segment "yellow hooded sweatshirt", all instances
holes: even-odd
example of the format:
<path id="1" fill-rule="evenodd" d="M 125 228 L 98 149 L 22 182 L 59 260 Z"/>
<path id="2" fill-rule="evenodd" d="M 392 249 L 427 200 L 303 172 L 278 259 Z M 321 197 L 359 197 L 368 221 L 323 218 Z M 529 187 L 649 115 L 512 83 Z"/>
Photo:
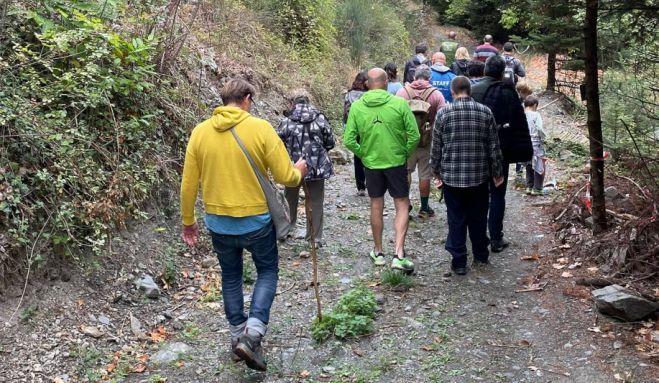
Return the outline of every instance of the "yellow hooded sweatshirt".
<path id="1" fill-rule="evenodd" d="M 200 181 L 202 189 L 202 196 L 206 213 L 235 217 L 244 217 L 264 214 L 269 212 L 264 194 L 249 162 L 230 131 L 235 126 L 235 131 L 263 174 L 269 169 L 275 181 L 286 186 L 297 186 L 301 181 L 301 174 L 293 166 L 283 143 L 272 126 L 266 121 L 252 116 L 238 107 L 223 106 L 215 109 L 212 116 L 194 128 L 187 146 L 181 186 L 181 212 L 183 224 L 188 226 L 195 223 L 194 209 Z"/>

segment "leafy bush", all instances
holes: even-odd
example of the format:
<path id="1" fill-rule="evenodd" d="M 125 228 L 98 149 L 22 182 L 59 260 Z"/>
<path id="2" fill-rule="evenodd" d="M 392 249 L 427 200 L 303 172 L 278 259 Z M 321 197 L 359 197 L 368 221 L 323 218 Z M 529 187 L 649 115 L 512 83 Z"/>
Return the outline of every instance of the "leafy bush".
<path id="1" fill-rule="evenodd" d="M 164 129 L 172 125 L 159 106 L 159 100 L 169 92 L 160 88 L 156 93 L 156 74 L 153 66 L 158 40 L 154 32 L 145 36 L 119 31 L 106 17 L 115 17 L 117 21 L 127 17 L 127 4 L 122 1 L 104 2 L 73 2 L 61 0 L 45 0 L 11 4 L 0 39 L 0 129 L 3 142 L 0 151 L 0 232 L 8 232 L 13 252 L 39 239 L 48 241 L 55 251 L 67 255 L 79 248 L 89 248 L 98 253 L 103 249 L 114 226 L 122 226 L 127 219 L 141 215 L 140 206 L 160 177 Z M 176 128 L 166 134 L 176 142 L 183 137 L 184 129 Z"/>
<path id="2" fill-rule="evenodd" d="M 374 293 L 370 289 L 363 287 L 358 287 L 343 295 L 333 309 L 328 313 L 323 314 L 322 320 L 314 319 L 311 329 L 313 339 L 318 342 L 323 342 L 333 335 L 340 339 L 359 336 L 371 333 L 374 328 L 374 321 L 376 305 L 376 301 Z"/>

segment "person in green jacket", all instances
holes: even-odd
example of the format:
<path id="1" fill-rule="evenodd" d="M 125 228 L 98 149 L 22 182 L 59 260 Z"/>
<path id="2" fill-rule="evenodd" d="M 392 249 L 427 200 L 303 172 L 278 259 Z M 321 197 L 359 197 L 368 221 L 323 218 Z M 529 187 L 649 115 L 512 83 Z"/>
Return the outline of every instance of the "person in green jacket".
<path id="1" fill-rule="evenodd" d="M 387 74 L 382 68 L 373 68 L 368 73 L 368 91 L 352 105 L 344 134 L 344 145 L 358 157 L 362 159 L 366 172 L 367 189 L 371 203 L 371 225 L 375 247 L 370 253 L 371 258 L 378 267 L 386 264 L 382 246 L 384 195 L 387 190 L 394 200 L 396 213 L 395 222 L 395 253 L 391 264 L 391 268 L 410 272 L 414 271 L 414 264 L 405 255 L 404 244 L 409 218 L 409 186 L 406 165 L 408 157 L 413 153 L 420 139 L 420 135 L 415 118 L 407 102 L 403 98 L 394 96 L 387 92 Z"/>

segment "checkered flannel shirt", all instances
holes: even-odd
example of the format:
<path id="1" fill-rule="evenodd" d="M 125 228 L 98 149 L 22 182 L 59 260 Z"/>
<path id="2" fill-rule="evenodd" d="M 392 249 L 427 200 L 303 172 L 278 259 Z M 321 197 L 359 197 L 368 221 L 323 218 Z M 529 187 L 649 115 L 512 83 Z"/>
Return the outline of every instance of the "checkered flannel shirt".
<path id="1" fill-rule="evenodd" d="M 493 177 L 502 176 L 502 155 L 499 144 L 495 119 L 489 108 L 475 101 L 470 97 L 461 97 L 439 111 L 436 118 L 432 137 L 431 164 L 433 172 L 438 177 L 447 185 L 454 187 L 473 187 L 489 181 Z"/>

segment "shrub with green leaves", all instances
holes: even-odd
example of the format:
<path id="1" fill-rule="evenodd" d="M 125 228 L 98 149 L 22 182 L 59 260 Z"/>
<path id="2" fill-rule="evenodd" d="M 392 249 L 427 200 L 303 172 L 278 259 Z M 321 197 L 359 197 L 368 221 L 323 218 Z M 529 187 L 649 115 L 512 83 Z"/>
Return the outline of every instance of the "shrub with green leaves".
<path id="1" fill-rule="evenodd" d="M 376 305 L 376 301 L 374 293 L 369 289 L 363 286 L 351 290 L 341 297 L 333 309 L 328 313 L 323 314 L 322 320 L 315 319 L 312 324 L 311 330 L 313 339 L 319 343 L 325 341 L 333 335 L 340 339 L 355 337 L 372 333 L 374 329 L 374 321 Z"/>
<path id="2" fill-rule="evenodd" d="M 0 232 L 9 233 L 10 251 L 17 251 L 40 239 L 49 242 L 55 251 L 71 254 L 73 249 L 89 248 L 98 253 L 103 250 L 112 229 L 141 214 L 140 206 L 160 177 L 164 135 L 162 126 L 170 126 L 158 100 L 165 91 L 156 88 L 157 75 L 154 70 L 158 40 L 155 34 L 142 35 L 117 26 L 133 9 L 124 1 L 86 1 L 42 0 L 10 3 L 0 35 L 0 135 L 3 141 L 0 147 Z M 168 136 L 183 136 L 184 130 L 174 129 Z"/>

